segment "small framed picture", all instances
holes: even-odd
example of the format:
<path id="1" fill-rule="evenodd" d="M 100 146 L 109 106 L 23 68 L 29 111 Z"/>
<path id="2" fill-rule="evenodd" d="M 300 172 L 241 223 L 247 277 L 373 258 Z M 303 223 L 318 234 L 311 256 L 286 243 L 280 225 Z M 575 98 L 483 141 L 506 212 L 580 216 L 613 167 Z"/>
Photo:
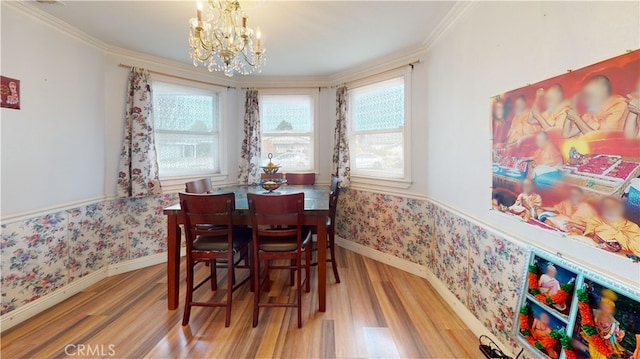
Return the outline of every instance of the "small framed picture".
<path id="1" fill-rule="evenodd" d="M 578 291 L 578 315 L 573 328 L 572 345 L 578 359 L 603 358 L 610 358 L 614 356 L 620 359 L 633 359 L 640 358 L 640 302 L 629 297 L 616 290 L 610 288 L 586 277 L 583 286 Z"/>
<path id="2" fill-rule="evenodd" d="M 572 303 L 575 287 L 577 274 L 566 269 L 558 262 L 534 255 L 528 269 L 527 278 L 528 292 L 532 296 L 540 303 L 550 308 L 565 317 L 569 315 L 570 308 Z"/>
<path id="3" fill-rule="evenodd" d="M 562 352 L 562 348 L 561 344 L 562 338 L 566 336 L 566 323 L 560 319 L 546 306 L 541 305 L 533 300 L 527 299 L 520 310 L 520 335 L 533 347 L 541 354 L 545 357 L 553 359 L 558 359 Z"/>
<path id="4" fill-rule="evenodd" d="M 20 109 L 20 80 L 15 79 L 2 76 L 0 76 L 0 107 L 8 108 L 13 109 Z"/>

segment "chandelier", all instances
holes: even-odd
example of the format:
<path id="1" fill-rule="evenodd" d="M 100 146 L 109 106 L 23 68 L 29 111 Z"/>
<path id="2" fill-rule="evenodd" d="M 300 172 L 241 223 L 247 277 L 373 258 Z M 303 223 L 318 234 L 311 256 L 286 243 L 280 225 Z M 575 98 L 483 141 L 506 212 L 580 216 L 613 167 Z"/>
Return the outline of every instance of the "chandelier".
<path id="1" fill-rule="evenodd" d="M 243 75 L 247 75 L 256 71 L 260 72 L 266 61 L 264 54 L 265 49 L 261 48 L 260 39 L 261 35 L 259 30 L 254 34 L 253 30 L 247 26 L 247 17 L 242 10 L 237 0 L 209 0 L 205 9 L 203 10 L 202 3 L 198 3 L 196 18 L 190 19 L 190 31 L 189 35 L 190 55 L 196 68 L 200 62 L 211 71 L 219 71 L 230 77 L 236 72 Z"/>

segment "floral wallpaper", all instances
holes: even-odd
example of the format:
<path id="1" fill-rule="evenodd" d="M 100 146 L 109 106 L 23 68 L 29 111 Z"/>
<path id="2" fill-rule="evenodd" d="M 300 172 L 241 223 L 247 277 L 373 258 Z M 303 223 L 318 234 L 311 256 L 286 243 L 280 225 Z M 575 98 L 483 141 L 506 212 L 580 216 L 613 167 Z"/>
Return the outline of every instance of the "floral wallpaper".
<path id="1" fill-rule="evenodd" d="M 433 262 L 433 254 L 434 219 L 431 204 L 427 202 L 379 194 L 367 193 L 346 188 L 341 190 L 337 215 L 337 232 L 341 237 L 350 239 L 358 243 L 395 256 L 423 265 L 428 265 Z"/>
<path id="2" fill-rule="evenodd" d="M 162 208 L 177 202 L 177 194 L 162 194 L 144 198 L 112 199 L 25 220 L 1 224 L 0 252 L 1 256 L 0 264 L 2 293 L 1 300 L 1 314 L 5 314 L 56 290 L 73 281 L 109 265 L 166 251 L 166 218 L 162 214 Z"/>
<path id="3" fill-rule="evenodd" d="M 512 335 L 513 322 L 526 261 L 526 249 L 497 236 L 433 203 L 426 201 L 350 189 L 342 189 L 338 208 L 336 228 L 338 236 L 424 266 L 434 273 L 465 306 L 496 336 L 515 350 L 519 347 Z"/>
<path id="4" fill-rule="evenodd" d="M 505 343 L 518 347 L 512 336 L 513 321 L 526 260 L 526 249 L 495 235 L 431 202 L 346 188 L 341 191 L 336 224 L 337 234 L 341 237 L 426 267 L 448 286 L 449 290 L 492 332 Z M 144 198 L 112 199 L 21 221 L 1 224 L 1 255 L 2 315 L 50 293 L 79 278 L 109 265 L 166 251 L 166 218 L 162 214 L 162 208 L 177 202 L 177 194 L 163 194 Z"/>

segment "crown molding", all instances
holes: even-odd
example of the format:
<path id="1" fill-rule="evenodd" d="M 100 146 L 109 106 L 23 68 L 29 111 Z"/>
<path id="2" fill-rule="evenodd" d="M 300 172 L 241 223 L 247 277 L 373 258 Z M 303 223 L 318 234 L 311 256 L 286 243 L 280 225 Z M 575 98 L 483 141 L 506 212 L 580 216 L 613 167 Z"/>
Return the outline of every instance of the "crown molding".
<path id="1" fill-rule="evenodd" d="M 422 45 L 427 51 L 437 44 L 444 35 L 469 13 L 470 9 L 474 6 L 475 2 L 471 1 L 457 1 L 435 28 L 427 37 L 423 42 Z"/>
<path id="2" fill-rule="evenodd" d="M 128 65 L 143 67 L 152 70 L 164 69 L 163 71 L 197 80 L 208 81 L 231 87 L 265 87 L 282 88 L 305 87 L 327 87 L 330 85 L 326 76 L 245 76 L 239 75 L 232 77 L 228 77 L 216 72 L 209 72 L 204 66 L 194 67 L 193 65 L 152 55 L 109 45 L 108 44 L 105 52 L 109 55 L 130 62 Z"/>
<path id="3" fill-rule="evenodd" d="M 50 27 L 67 35 L 79 41 L 104 52 L 108 45 L 103 41 L 90 35 L 83 31 L 44 11 L 33 5 L 28 1 L 1 1 L 1 5 L 14 10 L 40 23 Z"/>
<path id="4" fill-rule="evenodd" d="M 195 80 L 216 83 L 223 86 L 234 87 L 239 87 L 239 82 L 232 78 L 230 78 L 218 73 L 212 73 L 202 66 L 198 67 L 180 61 L 172 60 L 149 54 L 110 45 L 107 45 L 105 52 L 109 57 L 116 58 L 121 62 L 128 62 L 125 64 L 140 67 L 147 68 L 151 70 L 166 72 L 172 75 L 181 76 Z"/>
<path id="5" fill-rule="evenodd" d="M 384 57 L 372 62 L 366 63 L 338 73 L 328 76 L 329 82 L 333 87 L 342 83 L 349 82 L 384 72 L 397 67 L 420 61 L 426 53 L 426 47 L 419 45 L 407 49 L 399 53 Z"/>
<path id="6" fill-rule="evenodd" d="M 102 51 L 107 55 L 123 59 L 130 62 L 132 66 L 148 67 L 152 70 L 160 70 L 193 79 L 210 81 L 231 87 L 269 87 L 280 88 L 303 87 L 328 87 L 374 75 L 407 64 L 420 61 L 426 54 L 443 36 L 447 32 L 467 14 L 474 5 L 473 1 L 457 1 L 436 27 L 422 43 L 404 50 L 371 62 L 365 63 L 331 75 L 321 76 L 265 76 L 237 77 L 231 78 L 215 73 L 210 73 L 201 67 L 196 68 L 189 64 L 111 45 L 97 38 L 92 36 L 25 1 L 1 1 L 2 5 L 14 9 L 24 15 L 53 28 L 77 40 Z"/>
<path id="7" fill-rule="evenodd" d="M 329 87 L 331 84 L 327 76 L 252 76 L 250 77 L 237 77 L 237 83 L 243 87 L 255 87 L 259 88 L 262 87 L 285 88 L 298 87 Z"/>

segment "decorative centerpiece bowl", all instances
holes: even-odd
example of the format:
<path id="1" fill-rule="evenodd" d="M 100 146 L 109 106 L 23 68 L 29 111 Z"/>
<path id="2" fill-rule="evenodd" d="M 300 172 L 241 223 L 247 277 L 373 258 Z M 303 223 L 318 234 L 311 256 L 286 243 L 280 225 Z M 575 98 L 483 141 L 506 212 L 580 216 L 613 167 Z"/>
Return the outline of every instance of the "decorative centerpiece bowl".
<path id="1" fill-rule="evenodd" d="M 273 154 L 269 152 L 268 156 L 269 160 L 269 163 L 265 166 L 261 166 L 261 168 L 265 174 L 273 174 L 277 173 L 281 166 L 279 166 L 272 162 Z"/>
<path id="2" fill-rule="evenodd" d="M 286 183 L 286 179 L 270 179 L 266 180 L 262 180 L 260 183 L 261 187 L 269 192 L 272 192 L 277 189 L 281 186 Z"/>
<path id="3" fill-rule="evenodd" d="M 261 168 L 265 174 L 273 174 L 277 173 L 280 167 L 281 166 L 275 166 L 271 167 L 267 166 L 262 166 Z"/>

